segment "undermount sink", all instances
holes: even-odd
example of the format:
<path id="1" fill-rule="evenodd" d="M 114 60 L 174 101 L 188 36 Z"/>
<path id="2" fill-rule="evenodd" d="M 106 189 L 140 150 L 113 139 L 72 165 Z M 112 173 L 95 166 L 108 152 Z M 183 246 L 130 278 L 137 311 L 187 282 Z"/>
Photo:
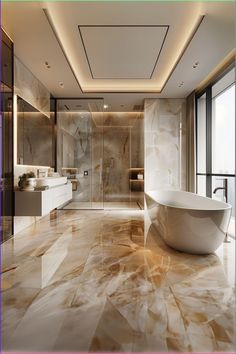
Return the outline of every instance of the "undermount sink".
<path id="1" fill-rule="evenodd" d="M 49 188 L 52 187 L 66 184 L 67 182 L 67 177 L 45 177 L 43 178 L 35 178 L 36 183 L 36 187 L 43 187 L 48 186 Z"/>

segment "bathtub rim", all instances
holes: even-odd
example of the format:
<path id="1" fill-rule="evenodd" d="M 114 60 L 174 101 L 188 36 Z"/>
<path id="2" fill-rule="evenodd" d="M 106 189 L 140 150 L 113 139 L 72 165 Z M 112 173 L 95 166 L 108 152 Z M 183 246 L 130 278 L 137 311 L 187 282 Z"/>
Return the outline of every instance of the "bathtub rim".
<path id="1" fill-rule="evenodd" d="M 195 193 L 186 191 L 178 190 L 162 189 L 158 189 L 160 190 L 151 190 L 143 193 L 146 195 L 154 201 L 160 205 L 175 209 L 188 210 L 197 211 L 220 212 L 230 210 L 232 211 L 232 206 L 228 203 L 226 203 L 222 201 L 215 200 L 211 198 L 202 196 Z M 194 195 L 198 197 L 198 198 L 202 198 L 210 200 L 221 204 L 223 203 L 226 206 L 218 209 L 210 208 L 212 209 L 198 208 L 192 208 L 184 206 L 183 207 L 179 206 L 170 205 L 166 203 L 161 202 L 155 199 L 149 194 L 151 192 L 179 192 L 181 193 Z"/>

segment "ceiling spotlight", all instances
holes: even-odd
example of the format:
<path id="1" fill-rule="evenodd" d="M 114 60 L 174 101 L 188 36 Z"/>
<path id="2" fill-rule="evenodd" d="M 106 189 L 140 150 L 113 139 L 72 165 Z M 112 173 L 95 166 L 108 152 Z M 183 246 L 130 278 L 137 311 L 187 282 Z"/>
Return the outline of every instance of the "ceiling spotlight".
<path id="1" fill-rule="evenodd" d="M 178 86 L 179 88 L 183 86 L 184 84 L 183 80 Z"/>
<path id="2" fill-rule="evenodd" d="M 63 82 L 59 82 L 59 86 L 62 88 L 64 88 L 64 83 Z"/>
<path id="3" fill-rule="evenodd" d="M 46 61 L 45 60 L 45 65 L 49 70 L 51 68 L 50 64 Z"/>
<path id="4" fill-rule="evenodd" d="M 194 63 L 192 67 L 194 68 L 198 68 L 196 67 L 200 64 L 199 63 L 198 61 Z"/>
<path id="5" fill-rule="evenodd" d="M 108 105 L 106 104 L 104 104 L 103 107 L 104 109 L 108 109 Z"/>

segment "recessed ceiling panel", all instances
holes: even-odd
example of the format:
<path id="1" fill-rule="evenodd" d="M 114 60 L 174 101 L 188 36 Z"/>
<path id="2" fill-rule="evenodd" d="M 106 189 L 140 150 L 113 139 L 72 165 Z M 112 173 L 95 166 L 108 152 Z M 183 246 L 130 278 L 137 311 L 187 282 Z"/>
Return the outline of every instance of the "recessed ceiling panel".
<path id="1" fill-rule="evenodd" d="M 205 1 L 184 2 L 168 1 L 100 1 L 96 2 L 82 1 L 48 1 L 18 2 L 5 1 L 2 5 L 2 26 L 14 41 L 15 54 L 21 60 L 55 97 L 103 97 L 110 111 L 132 111 L 134 104 L 142 104 L 143 98 L 168 97 L 185 97 L 197 87 L 201 86 L 218 67 L 233 57 L 235 45 L 235 15 L 234 2 L 226 1 L 213 2 Z M 46 60 L 51 65 L 49 70 L 45 64 Z M 198 68 L 193 67 L 195 62 L 199 62 Z M 64 86 L 59 85 L 62 81 Z"/>
<path id="2" fill-rule="evenodd" d="M 85 54 L 91 74 L 93 79 L 151 79 L 161 53 L 167 34 L 169 26 L 151 26 L 147 25 L 141 26 L 129 26 L 119 25 L 113 26 L 110 25 L 106 26 L 78 26 L 79 30 L 80 38 L 83 44 Z"/>

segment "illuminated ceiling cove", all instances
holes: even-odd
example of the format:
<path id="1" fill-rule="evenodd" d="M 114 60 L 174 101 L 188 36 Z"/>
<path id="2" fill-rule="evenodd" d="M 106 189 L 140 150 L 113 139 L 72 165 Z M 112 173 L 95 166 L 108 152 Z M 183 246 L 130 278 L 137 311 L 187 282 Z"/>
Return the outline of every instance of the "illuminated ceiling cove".
<path id="1" fill-rule="evenodd" d="M 82 4 L 76 4 L 70 3 L 70 8 L 66 3 L 56 2 L 44 3 L 44 12 L 56 37 L 66 56 L 70 66 L 81 88 L 84 93 L 95 92 L 151 92 L 158 93 L 162 91 L 170 76 L 204 20 L 204 16 L 198 3 L 193 3 L 192 8 L 187 7 L 185 11 L 179 12 L 177 7 L 171 11 L 176 10 L 176 17 L 169 11 L 168 6 L 160 7 L 156 15 L 156 20 L 151 22 L 136 20 L 136 16 L 129 16 L 129 23 L 124 16 L 117 14 L 115 22 L 110 20 L 115 16 L 111 11 L 110 16 L 101 18 L 97 17 L 94 23 L 93 16 L 86 14 L 82 18 L 83 8 Z"/>
<path id="2" fill-rule="evenodd" d="M 144 98 L 180 98 L 187 97 L 194 89 L 199 87 L 224 63 L 233 62 L 235 53 L 235 3 L 230 1 L 96 1 L 6 1 L 2 3 L 2 25 L 7 34 L 13 39 L 15 55 L 42 83 L 54 97 L 101 97 L 115 109 L 131 109 L 135 105 L 141 105 Z"/>

